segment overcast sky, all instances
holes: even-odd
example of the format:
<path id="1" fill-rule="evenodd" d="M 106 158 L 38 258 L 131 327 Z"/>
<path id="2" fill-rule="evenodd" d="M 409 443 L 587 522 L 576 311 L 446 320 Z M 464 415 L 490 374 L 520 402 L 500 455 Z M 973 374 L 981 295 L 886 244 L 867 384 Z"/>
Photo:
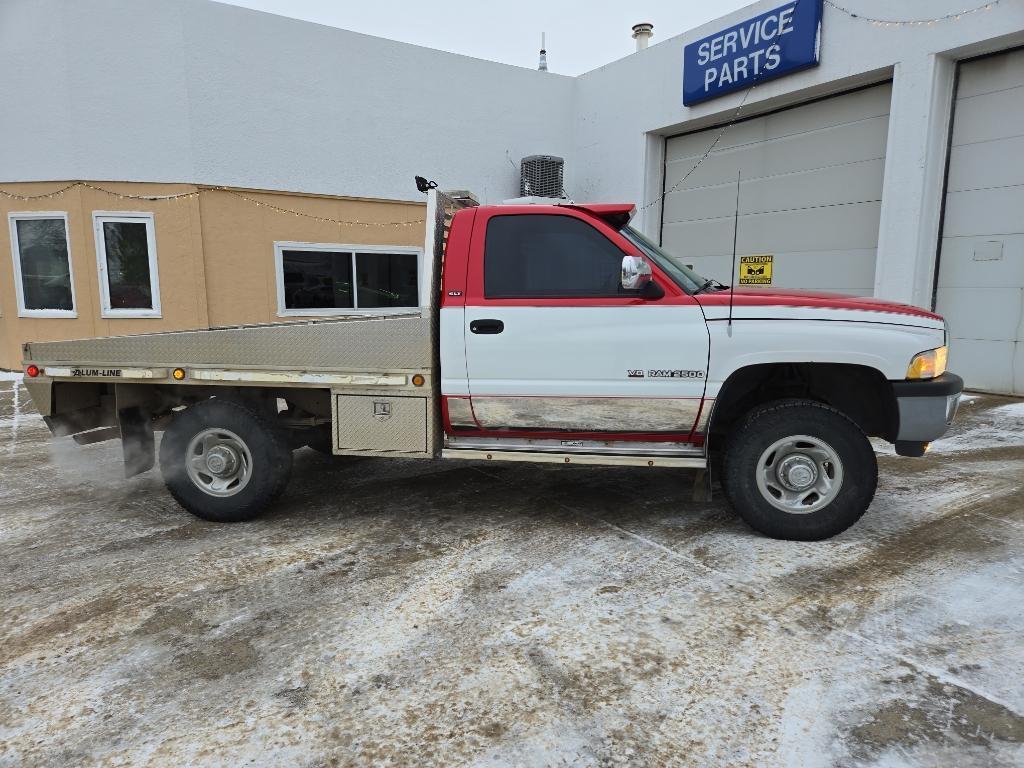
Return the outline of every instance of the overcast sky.
<path id="1" fill-rule="evenodd" d="M 574 76 L 630 54 L 636 48 L 631 36 L 631 26 L 644 20 L 655 24 L 652 45 L 746 5 L 753 0 L 518 0 L 513 3 L 480 2 L 460 3 L 413 0 L 221 0 L 231 4 L 448 51 L 536 69 L 541 31 L 546 32 L 549 70 Z"/>

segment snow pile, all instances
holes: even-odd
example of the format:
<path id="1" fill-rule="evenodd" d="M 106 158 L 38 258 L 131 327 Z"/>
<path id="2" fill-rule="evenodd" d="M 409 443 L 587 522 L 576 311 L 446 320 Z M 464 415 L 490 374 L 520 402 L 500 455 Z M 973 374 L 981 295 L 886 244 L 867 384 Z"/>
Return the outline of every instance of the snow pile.
<path id="1" fill-rule="evenodd" d="M 948 453 L 974 450 L 1020 446 L 1024 445 L 1024 401 L 995 407 L 980 413 L 970 415 L 970 431 L 960 420 L 968 414 L 960 413 L 946 437 L 932 443 L 931 452 Z"/>

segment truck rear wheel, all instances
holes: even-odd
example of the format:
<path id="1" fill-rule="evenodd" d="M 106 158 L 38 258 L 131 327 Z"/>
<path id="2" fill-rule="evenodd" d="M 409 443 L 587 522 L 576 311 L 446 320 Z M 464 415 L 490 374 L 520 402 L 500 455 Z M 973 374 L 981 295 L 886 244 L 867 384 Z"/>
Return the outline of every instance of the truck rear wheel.
<path id="1" fill-rule="evenodd" d="M 282 492 L 290 475 L 292 460 L 287 434 L 256 410 L 236 401 L 215 398 L 200 402 L 177 414 L 165 433 L 160 448 L 160 467 L 167 489 L 180 505 L 198 517 L 215 522 L 239 522 L 255 518 Z"/>
<path id="2" fill-rule="evenodd" d="M 830 538 L 845 530 L 859 520 L 872 501 L 877 483 L 877 464 L 871 444 L 861 429 L 839 411 L 815 401 L 789 400 L 767 404 L 754 410 L 743 419 L 730 439 L 725 456 L 723 484 L 728 486 L 728 500 L 751 527 L 770 537 L 790 540 L 813 541 Z"/>

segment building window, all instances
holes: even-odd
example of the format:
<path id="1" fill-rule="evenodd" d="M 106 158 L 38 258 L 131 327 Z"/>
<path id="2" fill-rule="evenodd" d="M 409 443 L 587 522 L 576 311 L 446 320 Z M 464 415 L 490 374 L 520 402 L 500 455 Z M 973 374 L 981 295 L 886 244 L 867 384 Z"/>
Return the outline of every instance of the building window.
<path id="1" fill-rule="evenodd" d="M 534 215 L 497 215 L 488 221 L 485 245 L 484 280 L 486 298 L 599 298 L 635 295 L 637 291 L 627 291 L 621 287 L 621 267 L 623 252 L 595 228 L 584 221 L 568 216 Z"/>
<path id="2" fill-rule="evenodd" d="M 278 286 L 278 307 L 280 316 L 314 316 L 362 313 L 399 308 L 419 308 L 418 279 L 421 250 L 413 248 L 384 246 L 359 246 L 279 242 L 275 244 Z"/>
<path id="3" fill-rule="evenodd" d="M 16 292 L 20 317 L 76 317 L 72 267 L 70 259 L 70 246 L 66 213 L 61 212 L 10 213 L 9 217 Z"/>
<path id="4" fill-rule="evenodd" d="M 151 213 L 97 212 L 93 215 L 97 252 L 103 317 L 161 317 L 155 234 L 154 217 Z"/>

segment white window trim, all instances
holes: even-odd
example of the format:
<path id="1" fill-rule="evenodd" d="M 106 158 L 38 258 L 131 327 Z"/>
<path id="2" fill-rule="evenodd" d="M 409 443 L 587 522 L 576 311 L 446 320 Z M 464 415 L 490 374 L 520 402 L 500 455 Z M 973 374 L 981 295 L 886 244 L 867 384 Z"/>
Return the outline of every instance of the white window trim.
<path id="1" fill-rule="evenodd" d="M 101 302 L 101 317 L 108 319 L 125 318 L 162 318 L 155 232 L 155 214 L 150 212 L 110 211 L 93 211 L 93 230 L 96 250 Z M 101 223 L 106 222 L 144 223 L 146 226 L 151 292 L 153 303 L 152 309 L 113 309 L 110 302 L 105 245 Z"/>
<path id="2" fill-rule="evenodd" d="M 278 306 L 277 317 L 330 317 L 364 315 L 378 315 L 402 313 L 419 314 L 423 307 L 361 308 L 356 307 L 350 308 L 291 309 L 285 307 L 285 291 L 283 269 L 283 251 L 290 250 L 349 252 L 351 256 L 353 281 L 355 281 L 356 269 L 355 258 L 357 253 L 414 254 L 417 258 L 417 300 L 419 301 L 421 281 L 423 280 L 423 249 L 409 246 L 368 245 L 348 244 L 315 243 L 292 241 L 276 241 L 274 245 Z M 358 289 L 353 285 L 354 304 L 358 304 Z"/>
<path id="3" fill-rule="evenodd" d="M 18 308 L 18 316 L 25 318 L 78 318 L 73 265 L 68 218 L 67 212 L 19 211 L 8 214 L 15 285 Z M 29 309 L 25 308 L 20 249 L 18 241 L 16 221 L 29 219 L 62 219 L 64 223 L 72 304 L 72 310 L 42 309 Z"/>

